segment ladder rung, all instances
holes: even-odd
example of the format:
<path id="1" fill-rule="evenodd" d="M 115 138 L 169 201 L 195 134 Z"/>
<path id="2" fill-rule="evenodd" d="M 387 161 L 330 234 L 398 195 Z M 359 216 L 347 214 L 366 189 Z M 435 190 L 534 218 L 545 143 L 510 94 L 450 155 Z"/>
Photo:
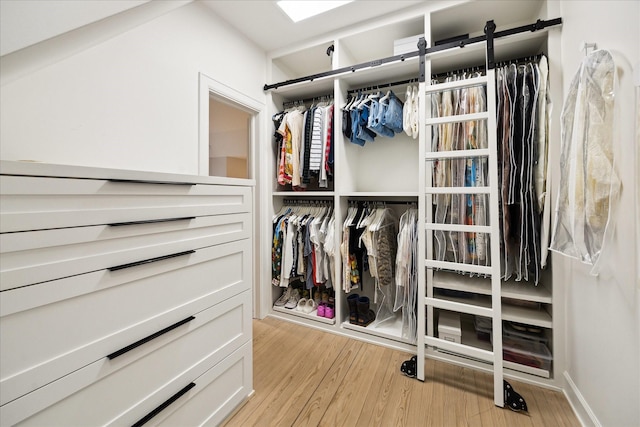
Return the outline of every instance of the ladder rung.
<path id="1" fill-rule="evenodd" d="M 481 85 L 486 85 L 488 81 L 487 76 L 481 76 L 472 78 L 442 83 L 427 86 L 425 90 L 426 94 L 427 93 L 439 92 L 448 90 Z"/>
<path id="2" fill-rule="evenodd" d="M 475 113 L 456 115 L 440 117 L 430 118 L 425 118 L 425 125 L 429 126 L 442 124 L 464 122 L 468 121 L 481 120 L 487 120 L 489 116 L 488 112 L 478 112 L 480 113 Z"/>
<path id="3" fill-rule="evenodd" d="M 454 271 L 458 271 L 488 275 L 492 274 L 492 266 L 483 266 L 471 264 L 443 261 L 431 260 L 427 259 L 425 262 L 425 266 L 429 268 L 441 269 Z"/>
<path id="4" fill-rule="evenodd" d="M 425 159 L 431 160 L 454 158 L 484 157 L 490 156 L 490 152 L 488 148 L 482 148 L 480 149 L 457 150 L 449 151 L 431 151 L 425 153 Z"/>
<path id="5" fill-rule="evenodd" d="M 425 297 L 425 304 L 440 309 L 464 313 L 486 317 L 492 318 L 494 313 L 493 314 L 493 309 L 472 304 L 468 304 L 436 298 Z"/>
<path id="6" fill-rule="evenodd" d="M 438 338 L 427 336 L 425 336 L 425 344 L 434 347 L 452 352 L 492 363 L 494 362 L 494 357 L 493 352 L 449 341 Z"/>
<path id="7" fill-rule="evenodd" d="M 429 230 L 435 230 L 446 231 L 459 232 L 482 233 L 491 233 L 491 227 L 484 225 L 474 225 L 458 224 L 436 223 L 426 223 L 425 228 Z"/>
<path id="8" fill-rule="evenodd" d="M 482 186 L 477 186 L 475 187 L 426 187 L 425 194 L 490 194 L 490 187 Z"/>

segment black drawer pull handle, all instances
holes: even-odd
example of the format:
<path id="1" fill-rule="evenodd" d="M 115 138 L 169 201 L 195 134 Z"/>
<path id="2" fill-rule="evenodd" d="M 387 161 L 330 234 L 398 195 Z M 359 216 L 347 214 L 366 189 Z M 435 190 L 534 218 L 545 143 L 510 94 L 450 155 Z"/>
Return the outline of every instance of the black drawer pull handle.
<path id="1" fill-rule="evenodd" d="M 196 185 L 195 183 L 185 182 L 163 181 L 145 180 L 123 179 L 108 179 L 109 182 L 120 183 L 134 183 L 151 184 L 172 185 L 176 185 L 191 186 Z"/>
<path id="2" fill-rule="evenodd" d="M 176 217 L 178 218 L 157 219 L 147 220 L 135 221 L 115 223 L 106 224 L 112 227 L 132 225 L 136 225 L 154 223 L 181 221 L 193 220 L 196 217 Z"/>
<path id="3" fill-rule="evenodd" d="M 195 316 L 191 316 L 178 322 L 159 331 L 152 334 L 108 355 L 107 354 L 107 358 L 111 360 L 146 343 L 174 329 L 195 319 Z"/>
<path id="4" fill-rule="evenodd" d="M 191 389 L 197 385 L 193 382 L 179 391 L 164 402 L 145 416 L 131 426 L 134 427 L 138 427 L 142 426 L 170 405 L 175 401 L 185 394 Z"/>
<path id="5" fill-rule="evenodd" d="M 168 255 L 158 257 L 126 264 L 124 264 L 108 268 L 109 271 L 115 271 L 133 267 L 151 263 L 173 258 L 190 254 L 195 253 L 195 250 L 191 250 Z"/>

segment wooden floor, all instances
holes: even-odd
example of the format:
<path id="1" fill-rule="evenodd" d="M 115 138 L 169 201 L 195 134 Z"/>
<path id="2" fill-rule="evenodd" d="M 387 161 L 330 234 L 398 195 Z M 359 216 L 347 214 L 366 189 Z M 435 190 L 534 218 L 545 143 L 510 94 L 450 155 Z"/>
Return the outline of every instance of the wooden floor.
<path id="1" fill-rule="evenodd" d="M 273 318 L 254 320 L 254 395 L 226 422 L 225 426 L 496 426 L 576 426 L 580 425 L 564 396 L 560 393 L 512 381 L 513 388 L 524 397 L 529 407 L 528 415 L 497 407 L 493 403 L 493 380 L 490 374 L 431 360 L 426 361 L 426 381 L 422 382 L 402 375 L 399 370 L 401 363 L 410 358 L 410 354 L 315 330 Z"/>

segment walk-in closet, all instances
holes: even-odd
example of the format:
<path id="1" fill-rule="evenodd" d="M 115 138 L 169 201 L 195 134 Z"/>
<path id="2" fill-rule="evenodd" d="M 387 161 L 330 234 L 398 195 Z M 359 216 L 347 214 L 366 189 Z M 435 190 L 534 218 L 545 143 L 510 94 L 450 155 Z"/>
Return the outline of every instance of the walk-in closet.
<path id="1" fill-rule="evenodd" d="M 0 138 L 0 425 L 13 425 L 433 425 L 636 426 L 640 424 L 640 120 L 640 4 L 625 0 L 582 2 L 559 0 L 349 1 L 312 17 L 290 17 L 288 8 L 315 2 L 192 0 L 105 2 L 4 2 L 0 0 Z"/>
<path id="2" fill-rule="evenodd" d="M 551 205 L 547 163 L 557 153 L 547 150 L 553 93 L 546 89 L 560 77 L 549 73 L 548 58 L 556 51 L 561 25 L 540 25 L 556 18 L 543 2 L 532 2 L 523 7 L 494 10 L 477 3 L 449 7 L 409 17 L 368 30 L 356 32 L 271 59 L 271 84 L 265 86 L 273 113 L 271 171 L 271 204 L 275 222 L 286 209 L 296 212 L 291 203 L 331 204 L 333 228 L 322 246 L 331 253 L 330 277 L 314 284 L 306 279 L 308 291 L 331 294 L 331 303 L 317 295 L 314 305 L 330 305 L 335 319 L 298 309 L 294 299 L 304 299 L 299 292 L 279 279 L 280 258 L 296 260 L 295 247 L 278 245 L 283 238 L 277 226 L 267 250 L 274 254 L 273 284 L 263 287 L 273 303 L 273 315 L 367 341 L 424 354 L 425 335 L 472 347 L 469 354 L 443 344 L 426 346 L 428 356 L 486 370 L 503 370 L 490 354 L 496 330 L 503 335 L 505 373 L 537 383 L 557 385 L 553 366 L 562 364 L 563 352 L 553 344 L 562 340 L 562 316 L 553 315 L 563 296 L 554 294 L 554 271 L 547 259 Z M 414 55 L 423 36 L 432 47 L 483 35 L 488 20 L 497 23 L 496 33 L 531 23 L 527 30 L 495 40 L 491 85 L 476 82 L 487 76 L 485 42 L 431 52 L 424 61 Z M 331 144 L 321 147 L 328 166 L 305 186 L 306 148 L 314 131 Z M 489 123 L 486 118 L 490 97 L 499 99 L 491 111 L 505 131 L 498 136 L 500 172 L 490 182 Z M 309 116 L 322 109 L 332 108 L 332 137 Z M 541 138 L 525 148 L 521 149 L 524 133 Z M 500 218 L 490 215 L 490 198 L 500 204 Z M 283 126 L 283 117 L 299 117 L 298 125 Z M 354 71 L 322 76 L 322 71 L 350 69 Z M 465 115 L 460 122 L 446 122 L 446 116 Z M 492 288 L 491 275 L 499 273 L 499 288 Z M 295 180 L 281 178 L 285 170 L 298 175 Z M 524 78 L 535 79 L 531 86 L 522 91 Z M 458 194 L 440 192 L 450 187 L 460 187 Z M 499 256 L 491 250 L 491 238 L 496 240 Z M 452 152 L 451 157 L 440 159 L 438 152 Z M 283 310 L 281 301 L 288 298 L 292 301 Z M 490 310 L 494 303 L 501 302 L 500 310 Z M 517 236 L 523 236 L 522 245 L 516 245 Z M 405 53 L 407 58 L 387 59 Z M 462 265 L 464 271 L 456 271 L 454 264 Z M 502 327 L 493 330 L 492 319 Z M 466 263 L 474 267 L 464 273 Z M 435 223 L 425 230 L 424 223 Z"/>

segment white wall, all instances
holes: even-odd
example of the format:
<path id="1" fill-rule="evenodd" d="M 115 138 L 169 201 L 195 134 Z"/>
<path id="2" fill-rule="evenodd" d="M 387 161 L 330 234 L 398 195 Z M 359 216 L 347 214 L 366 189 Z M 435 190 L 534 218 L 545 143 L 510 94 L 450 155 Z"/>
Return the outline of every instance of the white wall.
<path id="1" fill-rule="evenodd" d="M 567 357 L 566 361 L 567 393 L 587 425 L 620 426 L 640 426 L 640 291 L 636 279 L 636 243 L 637 239 L 635 201 L 637 186 L 634 150 L 639 144 L 635 131 L 636 98 L 631 69 L 640 65 L 640 1 L 563 1 L 561 5 L 563 82 L 565 94 L 583 56 L 578 47 L 581 41 L 596 42 L 598 47 L 612 51 L 618 69 L 619 87 L 615 97 L 621 113 L 618 118 L 620 138 L 615 141 L 617 154 L 617 170 L 624 183 L 615 222 L 616 232 L 610 255 L 611 272 L 596 278 L 588 274 L 589 268 L 576 261 L 562 261 L 565 277 Z"/>
<path id="2" fill-rule="evenodd" d="M 194 2 L 157 16 L 134 27 L 122 17 L 130 13 L 138 16 L 147 10 L 151 13 L 171 2 L 151 2 L 114 16 L 110 27 L 104 23 L 112 18 L 66 33 L 64 38 L 50 40 L 2 57 L 3 73 L 0 94 L 0 160 L 31 160 L 54 163 L 193 174 L 198 174 L 198 72 L 202 73 L 261 102 L 265 102 L 262 87 L 266 78 L 266 58 L 264 52 L 251 43 L 200 3 Z M 45 63 L 39 63 L 43 43 L 56 54 Z M 93 25 L 110 36 L 104 41 L 104 34 L 85 31 Z M 93 37 L 101 41 L 95 44 L 75 39 Z"/>

